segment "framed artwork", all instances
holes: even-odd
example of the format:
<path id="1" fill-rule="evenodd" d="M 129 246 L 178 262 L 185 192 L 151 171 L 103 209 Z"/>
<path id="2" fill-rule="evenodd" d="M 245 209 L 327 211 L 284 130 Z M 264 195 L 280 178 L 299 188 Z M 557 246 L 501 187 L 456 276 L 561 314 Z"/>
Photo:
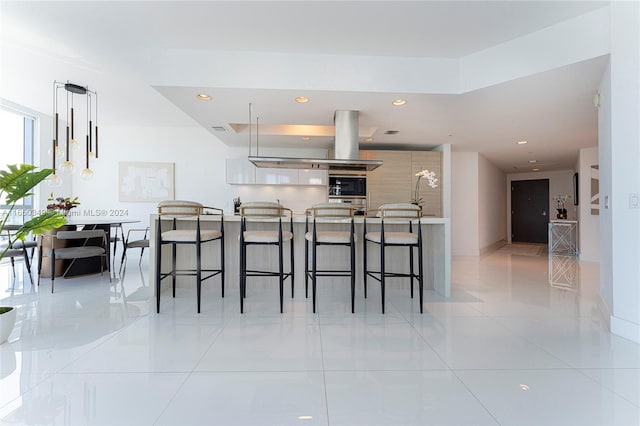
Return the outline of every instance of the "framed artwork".
<path id="1" fill-rule="evenodd" d="M 576 171 L 573 176 L 573 200 L 574 200 L 573 204 L 575 205 L 579 205 L 579 175 Z"/>
<path id="2" fill-rule="evenodd" d="M 119 201 L 126 202 L 152 202 L 156 203 L 163 200 L 174 199 L 174 163 L 142 162 L 119 162 Z"/>

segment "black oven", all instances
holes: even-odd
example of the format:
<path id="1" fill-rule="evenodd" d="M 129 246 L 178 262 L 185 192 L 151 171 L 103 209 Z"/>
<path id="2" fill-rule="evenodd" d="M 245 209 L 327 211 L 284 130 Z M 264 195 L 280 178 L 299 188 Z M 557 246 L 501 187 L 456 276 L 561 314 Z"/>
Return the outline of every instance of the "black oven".
<path id="1" fill-rule="evenodd" d="M 329 177 L 329 196 L 352 197 L 366 197 L 366 177 L 360 176 L 345 176 L 333 175 Z"/>

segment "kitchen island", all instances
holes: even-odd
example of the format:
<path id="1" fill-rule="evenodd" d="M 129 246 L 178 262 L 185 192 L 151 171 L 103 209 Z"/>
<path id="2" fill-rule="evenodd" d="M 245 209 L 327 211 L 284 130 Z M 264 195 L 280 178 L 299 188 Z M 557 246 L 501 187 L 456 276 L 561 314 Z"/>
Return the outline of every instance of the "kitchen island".
<path id="1" fill-rule="evenodd" d="M 431 289 L 446 297 L 451 296 L 451 263 L 450 218 L 423 217 L 420 221 L 422 229 L 425 289 Z M 237 297 L 239 270 L 239 247 L 240 215 L 224 215 L 226 294 Z M 304 263 L 305 225 L 306 217 L 302 215 L 293 215 L 295 268 L 295 298 L 304 297 Z M 356 245 L 356 297 L 362 297 L 363 275 L 362 254 L 364 217 L 355 217 Z M 260 255 L 255 255 L 250 246 L 247 254 L 251 267 L 257 269 L 277 269 L 277 249 L 259 251 Z M 387 271 L 408 270 L 409 257 L 407 248 L 389 249 L 386 258 Z M 346 250 L 320 248 L 318 260 L 319 265 L 348 265 Z M 149 270 L 150 282 L 155 284 L 155 264 L 157 215 L 151 215 L 150 256 Z M 202 252 L 203 268 L 216 267 L 219 261 L 219 244 L 204 244 Z M 181 247 L 177 252 L 177 260 L 178 268 L 186 269 L 195 267 L 195 247 Z M 202 229 L 219 229 L 221 217 L 213 215 L 204 215 L 200 217 Z M 370 245 L 367 251 L 369 268 L 379 269 L 379 248 Z M 195 217 L 178 220 L 178 229 L 195 229 Z M 380 218 L 371 217 L 366 219 L 368 232 L 380 230 Z M 170 247 L 164 247 L 162 270 L 169 270 L 171 261 Z M 274 223 L 267 224 L 251 220 L 250 229 L 273 229 Z M 252 285 L 260 285 L 259 281 L 277 283 L 276 278 L 252 278 Z M 394 230 L 401 226 L 407 231 L 408 225 L 399 225 L 385 222 L 385 231 Z M 328 230 L 339 226 L 332 222 L 323 222 L 319 220 L 318 226 Z M 400 283 L 397 279 L 389 279 L 389 285 L 408 285 L 408 279 L 404 278 Z M 178 277 L 178 283 L 185 281 L 193 282 L 193 277 Z M 380 285 L 374 280 L 367 280 L 370 289 Z M 288 229 L 290 218 L 283 218 L 283 229 Z M 172 286 L 168 283 L 163 283 L 163 291 L 168 291 Z M 285 243 L 285 259 L 288 259 L 288 247 Z M 219 286 L 219 278 L 214 278 L 212 282 Z M 325 278 L 338 280 L 343 278 Z M 155 290 L 155 285 L 149 286 Z"/>

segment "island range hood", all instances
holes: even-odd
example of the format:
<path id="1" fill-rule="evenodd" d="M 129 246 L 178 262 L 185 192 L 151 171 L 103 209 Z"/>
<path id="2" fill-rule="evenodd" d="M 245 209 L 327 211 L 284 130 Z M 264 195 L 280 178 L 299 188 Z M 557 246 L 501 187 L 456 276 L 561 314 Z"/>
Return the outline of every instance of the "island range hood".
<path id="1" fill-rule="evenodd" d="M 359 160 L 359 112 L 351 110 L 339 110 L 334 113 L 335 136 L 334 149 L 334 159 L 308 158 L 271 157 L 251 156 L 247 159 L 257 167 L 266 168 L 309 169 L 344 171 L 371 171 L 382 165 L 382 160 Z"/>

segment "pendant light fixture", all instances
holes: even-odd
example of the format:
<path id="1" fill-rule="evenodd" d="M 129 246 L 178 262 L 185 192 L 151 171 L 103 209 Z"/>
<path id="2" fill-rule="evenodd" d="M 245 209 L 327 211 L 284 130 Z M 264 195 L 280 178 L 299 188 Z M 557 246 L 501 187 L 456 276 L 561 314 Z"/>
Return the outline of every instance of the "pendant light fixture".
<path id="1" fill-rule="evenodd" d="M 53 81 L 53 107 L 54 129 L 52 147 L 49 153 L 51 155 L 54 172 L 48 180 L 50 186 L 60 186 L 63 182 L 58 172 L 70 175 L 74 172 L 75 168 L 71 158 L 71 153 L 80 147 L 75 138 L 77 131 L 76 127 L 74 99 L 75 95 L 86 96 L 86 126 L 84 130 L 86 135 L 85 167 L 80 174 L 83 179 L 91 179 L 94 174 L 90 167 L 89 158 L 97 158 L 98 146 L 97 101 L 97 92 L 91 90 L 86 86 L 77 85 L 68 81 L 66 83 Z M 65 116 L 66 120 L 66 129 L 64 150 L 60 143 L 59 132 L 60 115 L 58 106 L 59 102 L 58 91 L 63 88 L 66 92 Z M 60 168 L 56 168 L 57 160 L 63 160 Z M 95 111 L 95 122 L 94 119 L 94 109 Z M 95 110 L 93 107 L 95 101 Z"/>

